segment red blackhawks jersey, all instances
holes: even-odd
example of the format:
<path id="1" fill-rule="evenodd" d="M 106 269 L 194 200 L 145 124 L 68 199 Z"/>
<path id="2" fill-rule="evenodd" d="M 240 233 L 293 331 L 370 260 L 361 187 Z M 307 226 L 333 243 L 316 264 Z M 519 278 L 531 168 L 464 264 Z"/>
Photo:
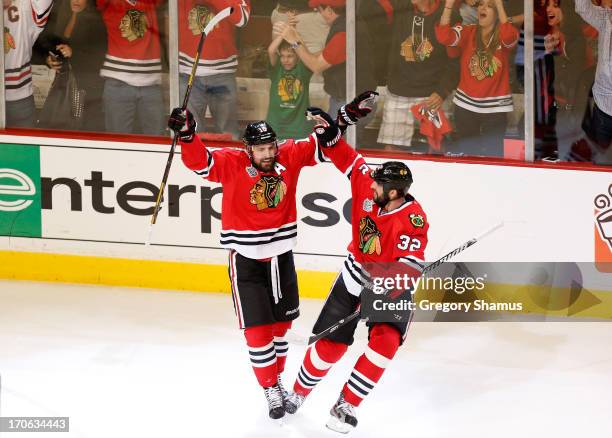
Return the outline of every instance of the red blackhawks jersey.
<path id="1" fill-rule="evenodd" d="M 235 29 L 246 25 L 249 19 L 250 11 L 250 5 L 248 0 L 181 0 L 179 4 L 179 72 L 190 75 L 202 30 L 218 12 L 228 7 L 233 7 L 232 14 L 217 24 L 207 36 L 201 53 L 196 72 L 196 76 L 206 76 L 223 73 L 235 73 L 238 63 L 238 53 L 236 45 Z"/>
<path id="2" fill-rule="evenodd" d="M 428 240 L 427 236 L 429 224 L 421 206 L 411 195 L 406 195 L 404 204 L 389 212 L 382 210 L 373 200 L 371 171 L 364 158 L 342 139 L 336 146 L 324 149 L 325 157 L 330 159 L 336 167 L 350 179 L 352 196 L 352 239 L 348 247 L 349 254 L 344 264 L 342 275 L 348 291 L 354 295 L 359 295 L 368 275 L 363 265 L 399 262 L 404 264 L 413 277 L 419 277 L 424 267 L 424 253 Z"/>
<path id="3" fill-rule="evenodd" d="M 14 101 L 26 98 L 33 94 L 31 61 L 33 45 L 39 35 L 43 30 L 48 20 L 53 4 L 53 0 L 12 0 L 9 5 L 4 7 L 4 43 L 5 65 L 5 100 Z"/>
<path id="4" fill-rule="evenodd" d="M 305 139 L 281 141 L 273 172 L 266 173 L 262 172 L 253 167 L 249 157 L 244 149 L 206 147 L 197 135 L 191 143 L 181 142 L 181 156 L 184 164 L 203 178 L 223 184 L 221 245 L 228 249 L 234 249 L 243 256 L 254 259 L 263 259 L 280 255 L 294 248 L 297 237 L 296 187 L 301 168 L 325 161 L 315 136 L 313 135 Z"/>
<path id="5" fill-rule="evenodd" d="M 161 61 L 159 35 L 159 29 L 156 9 L 163 0 L 96 0 L 97 7 L 101 12 L 107 31 L 108 47 L 103 66 L 100 72 L 101 77 L 113 78 L 134 86 L 149 86 L 161 83 Z"/>
<path id="6" fill-rule="evenodd" d="M 479 51 L 476 45 L 477 25 L 436 26 L 436 37 L 440 43 L 449 46 L 449 55 L 454 56 L 460 56 L 460 80 L 453 101 L 458 106 L 473 112 L 486 113 L 513 112 L 513 103 L 509 78 L 510 65 L 509 56 L 519 39 L 519 32 L 511 23 L 507 22 L 500 25 L 499 34 L 499 43 L 491 57 L 484 51 Z"/>

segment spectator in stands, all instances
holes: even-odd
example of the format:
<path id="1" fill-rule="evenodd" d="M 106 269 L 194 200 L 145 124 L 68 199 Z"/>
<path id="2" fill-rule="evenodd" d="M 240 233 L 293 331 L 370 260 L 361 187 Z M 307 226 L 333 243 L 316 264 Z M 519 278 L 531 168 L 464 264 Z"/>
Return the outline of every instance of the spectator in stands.
<path id="1" fill-rule="evenodd" d="M 393 0 L 393 22 L 391 30 L 392 38 L 388 61 L 388 72 L 387 93 L 385 99 L 382 124 L 378 137 L 378 143 L 410 148 L 415 130 L 415 120 L 410 107 L 422 103 L 431 111 L 442 110 L 445 99 L 455 88 L 458 80 L 457 61 L 449 59 L 445 47 L 435 39 L 435 25 L 440 21 L 443 11 L 447 11 L 451 23 L 460 23 L 460 15 L 449 5 L 447 10 L 441 0 Z"/>
<path id="2" fill-rule="evenodd" d="M 330 95 L 328 112 L 335 115 L 346 99 L 346 21 L 345 12 L 346 0 L 309 0 L 309 6 L 316 9 L 323 19 L 330 27 L 325 46 L 321 52 L 312 53 L 306 46 L 303 39 L 293 26 L 286 26 L 284 34 L 285 41 L 296 47 L 295 51 L 306 67 L 314 73 L 322 73 L 324 81 L 324 91 Z M 357 67 L 356 90 L 376 89 L 376 82 L 373 75 L 372 64 L 372 49 L 367 40 L 357 37 L 355 59 Z M 366 18 L 357 16 L 357 28 L 363 28 L 361 21 Z M 369 123 L 366 117 L 358 129 L 363 129 Z M 372 110 L 370 118 L 375 114 Z"/>
<path id="3" fill-rule="evenodd" d="M 322 73 L 324 80 L 324 90 L 330 97 L 329 112 L 335 114 L 345 101 L 346 83 L 346 29 L 345 8 L 346 0 L 309 0 L 309 6 L 315 8 L 330 28 L 323 51 L 316 53 L 311 52 L 305 45 L 303 39 L 299 33 L 291 27 L 287 27 L 284 37 L 287 42 L 296 47 L 295 51 L 306 66 L 314 73 Z"/>
<path id="4" fill-rule="evenodd" d="M 308 6 L 308 0 L 279 0 L 277 6 L 272 13 L 271 20 L 274 29 L 273 38 L 279 35 L 281 31 L 277 26 L 277 23 L 286 23 L 290 21 L 294 22 L 297 32 L 301 37 L 304 44 L 309 51 L 313 53 L 318 53 L 324 48 L 327 35 L 329 31 L 329 26 L 323 19 L 321 15 Z"/>
<path id="5" fill-rule="evenodd" d="M 567 160 L 572 144 L 582 139 L 581 121 L 585 111 L 594 72 L 586 67 L 586 42 L 582 33 L 583 21 L 576 13 L 572 3 L 567 0 L 547 0 L 546 9 L 547 23 L 550 29 L 548 34 L 545 38 L 545 50 L 554 55 L 554 106 L 556 113 L 556 124 L 555 128 L 558 154 L 560 159 Z"/>
<path id="6" fill-rule="evenodd" d="M 82 129 L 88 131 L 105 131 L 105 126 L 102 99 L 103 83 L 100 79 L 99 75 L 107 48 L 106 39 L 106 29 L 100 15 L 96 9 L 94 0 L 58 0 L 51 14 L 48 25 L 39 38 L 38 43 L 47 55 L 46 63 L 49 67 L 59 71 L 63 66 L 62 59 L 50 54 L 55 50 L 63 54 L 65 58 L 69 59 L 79 87 L 86 90 Z"/>
<path id="7" fill-rule="evenodd" d="M 156 9 L 163 0 L 141 0 L 137 1 L 115 0 L 96 0 L 96 5 L 101 14 L 107 30 L 108 48 L 100 74 L 105 79 L 103 96 L 106 130 L 110 132 L 131 133 L 138 133 L 150 135 L 159 135 L 163 132 L 165 110 L 163 103 L 161 84 L 161 53 Z"/>
<path id="8" fill-rule="evenodd" d="M 279 139 L 298 139 L 307 137 L 312 131 L 314 125 L 305 118 L 305 112 L 309 105 L 309 84 L 312 73 L 297 56 L 293 47 L 283 39 L 282 33 L 273 40 L 268 49 L 268 53 L 270 64 L 270 77 L 271 81 L 268 113 L 266 119 L 276 132 Z"/>
<path id="9" fill-rule="evenodd" d="M 556 115 L 554 79 L 554 56 L 552 52 L 546 50 L 545 40 L 551 38 L 546 9 L 546 0 L 534 0 L 534 37 L 533 48 L 534 70 L 534 122 L 535 158 L 557 158 L 557 143 L 555 127 L 556 123 Z M 508 20 L 520 28 L 520 35 L 515 57 L 516 75 L 520 84 L 524 87 L 524 31 L 523 27 L 524 21 L 524 14 L 519 14 Z M 518 126 L 524 126 L 524 115 Z M 522 4 L 514 3 L 514 7 L 522 8 Z"/>
<path id="10" fill-rule="evenodd" d="M 6 113 L 6 126 L 11 127 L 33 127 L 35 123 L 35 107 L 33 93 L 31 60 L 32 56 L 32 49 L 35 41 L 46 25 L 52 8 L 53 0 L 3 0 L 4 26 L 5 85 Z"/>
<path id="11" fill-rule="evenodd" d="M 509 21 L 503 6 L 502 0 L 482 0 L 478 7 L 478 24 L 451 27 L 451 10 L 454 0 L 446 0 L 445 9 L 435 35 L 441 43 L 449 46 L 449 53 L 460 56 L 460 81 L 454 97 L 456 130 L 459 138 L 458 150 L 473 155 L 503 156 L 504 135 L 506 128 L 506 113 L 514 110 L 509 81 L 509 53 L 518 41 L 519 33 Z"/>
<path id="12" fill-rule="evenodd" d="M 591 145 L 593 150 L 592 159 L 594 163 L 612 165 L 612 39 L 612 0 L 602 0 L 602 6 L 596 6 L 588 0 L 575 0 L 575 10 L 585 21 L 598 30 L 598 59 L 594 85 L 592 89 L 594 101 L 590 123 L 590 132 L 587 133 L 591 141 Z"/>
<path id="13" fill-rule="evenodd" d="M 236 71 L 238 64 L 238 49 L 236 45 L 236 29 L 246 25 L 250 15 L 250 0 L 184 0 L 179 3 L 179 73 L 180 95 L 184 95 L 199 41 L 202 31 L 215 14 L 228 7 L 233 7 L 233 13 L 217 25 L 207 37 L 197 68 L 188 108 L 195 118 L 199 126 L 204 130 L 204 119 L 208 107 L 213 119 L 215 131 L 219 133 L 230 133 L 235 140 L 240 136 L 237 121 L 237 98 Z"/>

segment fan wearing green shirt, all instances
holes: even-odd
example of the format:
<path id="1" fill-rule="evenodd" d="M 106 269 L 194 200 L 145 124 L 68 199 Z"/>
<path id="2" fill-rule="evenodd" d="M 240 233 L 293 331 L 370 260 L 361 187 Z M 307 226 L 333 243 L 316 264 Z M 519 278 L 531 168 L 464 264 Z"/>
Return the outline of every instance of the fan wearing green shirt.
<path id="1" fill-rule="evenodd" d="M 279 139 L 299 139 L 307 137 L 313 131 L 313 124 L 305 118 L 305 112 L 309 106 L 309 85 L 312 73 L 299 59 L 293 47 L 283 39 L 283 34 L 275 35 L 275 37 L 268 48 L 268 53 L 270 64 L 269 73 L 271 81 L 268 113 L 266 119 L 276 132 Z"/>

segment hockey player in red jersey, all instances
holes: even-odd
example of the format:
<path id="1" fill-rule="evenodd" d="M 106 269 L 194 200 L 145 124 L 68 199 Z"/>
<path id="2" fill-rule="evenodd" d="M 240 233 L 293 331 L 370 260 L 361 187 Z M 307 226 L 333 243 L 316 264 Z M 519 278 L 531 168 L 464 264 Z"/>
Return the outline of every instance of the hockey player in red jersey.
<path id="1" fill-rule="evenodd" d="M 190 112 L 175 108 L 167 125 L 179 136 L 183 163 L 201 177 L 223 184 L 221 245 L 229 250 L 229 270 L 234 306 L 239 326 L 244 332 L 251 362 L 256 378 L 264 390 L 268 402 L 270 418 L 277 419 L 285 415 L 284 400 L 287 394 L 282 385 L 280 377 L 284 369 L 289 344 L 284 337 L 294 319 L 299 316 L 299 302 L 297 280 L 292 251 L 297 239 L 296 188 L 301 169 L 324 161 L 321 146 L 331 144 L 340 137 L 339 129 L 297 141 L 289 140 L 278 142 L 274 130 L 264 121 L 248 124 L 244 134 L 245 149 L 207 147 L 196 134 L 197 123 Z"/>
<path id="2" fill-rule="evenodd" d="M 427 243 L 428 222 L 421 206 L 408 192 L 412 182 L 411 170 L 403 163 L 396 161 L 386 162 L 372 172 L 362 156 L 341 139 L 334 147 L 325 150 L 325 154 L 350 180 L 352 195 L 352 240 L 348 248 L 348 257 L 330 292 L 312 332 L 319 333 L 352 313 L 360 306 L 362 290 L 372 272 L 368 272 L 370 265 L 384 263 L 388 264 L 401 263 L 403 272 L 409 272 L 413 279 L 419 277 L 424 265 L 424 253 Z M 372 390 L 404 340 L 409 323 L 408 319 L 403 321 L 384 323 L 368 322 L 369 340 L 366 350 L 358 359 L 331 412 L 331 417 L 327 425 L 331 429 L 345 433 L 357 425 L 355 409 Z M 294 392 L 290 394 L 286 403 L 286 412 L 295 413 L 307 396 L 328 372 L 332 365 L 340 359 L 352 343 L 358 318 L 321 339 L 308 348 L 293 388 Z M 341 108 L 338 120 L 353 123 L 368 113 L 370 109 L 353 103 L 353 109 L 360 108 L 357 112 L 346 112 L 347 106 Z M 314 130 L 334 129 L 335 122 L 321 110 L 311 109 L 313 113 L 325 119 L 329 129 L 318 125 Z"/>

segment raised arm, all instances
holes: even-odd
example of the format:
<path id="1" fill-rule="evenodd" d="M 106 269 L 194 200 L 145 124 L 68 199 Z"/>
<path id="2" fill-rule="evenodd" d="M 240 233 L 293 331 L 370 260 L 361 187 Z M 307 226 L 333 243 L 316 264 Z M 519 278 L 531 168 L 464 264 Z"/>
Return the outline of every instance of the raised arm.
<path id="1" fill-rule="evenodd" d="M 271 66 L 275 66 L 278 60 L 278 49 L 283 40 L 283 39 L 282 35 L 277 35 L 272 41 L 268 48 L 268 55 Z"/>
<path id="2" fill-rule="evenodd" d="M 306 67 L 314 73 L 321 73 L 332 66 L 323 56 L 323 52 L 311 53 L 306 47 L 301 37 L 295 28 L 291 26 L 286 26 L 282 34 L 284 39 L 295 48 L 295 52 Z"/>
<path id="3" fill-rule="evenodd" d="M 578 14 L 589 24 L 594 27 L 601 32 L 605 28 L 610 12 L 599 6 L 592 4 L 590 0 L 575 0 L 575 9 Z"/>

